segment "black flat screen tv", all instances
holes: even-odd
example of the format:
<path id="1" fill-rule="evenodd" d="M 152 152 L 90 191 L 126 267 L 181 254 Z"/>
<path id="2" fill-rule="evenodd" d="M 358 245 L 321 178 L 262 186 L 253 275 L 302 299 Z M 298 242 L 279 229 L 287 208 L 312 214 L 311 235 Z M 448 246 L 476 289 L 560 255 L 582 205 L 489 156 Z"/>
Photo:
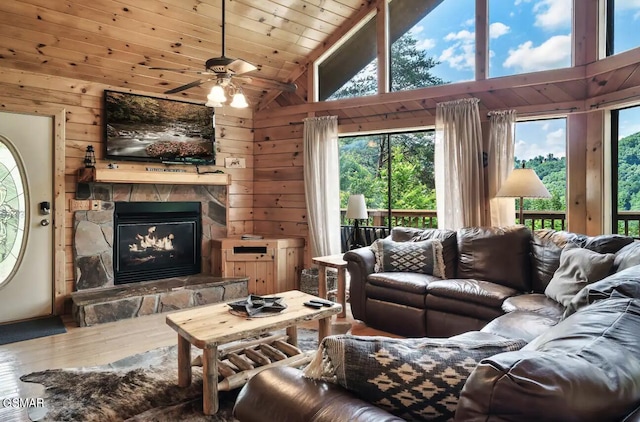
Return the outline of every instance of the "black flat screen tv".
<path id="1" fill-rule="evenodd" d="M 213 124 L 213 109 L 199 104 L 120 92 L 104 90 L 104 132 L 105 156 L 107 160 L 127 160 L 172 163 L 197 164 L 215 164 L 215 134 Z"/>

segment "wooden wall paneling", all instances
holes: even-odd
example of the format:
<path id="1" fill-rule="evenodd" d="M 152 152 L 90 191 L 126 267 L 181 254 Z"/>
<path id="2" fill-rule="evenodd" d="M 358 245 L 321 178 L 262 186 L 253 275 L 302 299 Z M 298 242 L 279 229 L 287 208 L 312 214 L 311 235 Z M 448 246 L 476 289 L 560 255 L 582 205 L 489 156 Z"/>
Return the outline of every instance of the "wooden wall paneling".
<path id="1" fill-rule="evenodd" d="M 624 89 L 624 85 L 638 69 L 638 64 L 634 65 L 631 65 L 596 76 L 589 85 L 589 96 L 596 96 Z"/>
<path id="2" fill-rule="evenodd" d="M 629 76 L 621 85 L 619 89 L 623 90 L 625 89 L 634 87 L 640 85 L 640 64 L 636 65 L 634 70 Z"/>
<path id="3" fill-rule="evenodd" d="M 587 113 L 577 113 L 567 116 L 567 185 L 566 198 L 567 230 L 579 233 L 585 233 L 587 228 L 586 220 L 587 210 L 586 206 L 587 194 L 586 190 L 587 158 Z"/>
<path id="4" fill-rule="evenodd" d="M 306 209 L 305 194 L 293 194 L 283 193 L 275 195 L 273 194 L 262 194 L 258 193 L 254 195 L 253 202 L 253 207 L 258 208 L 289 208 Z"/>
<path id="5" fill-rule="evenodd" d="M 605 162 L 603 140 L 610 138 L 604 134 L 605 110 L 598 110 L 592 112 L 586 113 L 586 187 L 586 229 L 585 233 L 589 235 L 597 235 L 606 232 L 604 225 L 604 203 L 606 202 L 604 181 L 606 180 L 604 173 L 606 167 Z"/>

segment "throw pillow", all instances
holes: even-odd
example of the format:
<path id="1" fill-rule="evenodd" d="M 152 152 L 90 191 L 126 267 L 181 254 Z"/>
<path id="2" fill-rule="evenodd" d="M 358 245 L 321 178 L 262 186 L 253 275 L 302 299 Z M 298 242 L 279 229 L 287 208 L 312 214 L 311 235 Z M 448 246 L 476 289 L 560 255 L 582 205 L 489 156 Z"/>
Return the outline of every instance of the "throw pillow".
<path id="1" fill-rule="evenodd" d="M 545 295 L 566 307 L 568 306 L 574 296 L 585 286 L 608 276 L 610 272 L 615 258 L 615 254 L 602 254 L 586 249 L 567 245 L 563 250 L 560 257 L 560 265 L 547 286 L 545 290 Z"/>
<path id="2" fill-rule="evenodd" d="M 398 242 L 388 239 L 378 239 L 370 246 L 375 255 L 375 264 L 374 268 L 375 272 L 414 272 L 428 274 L 443 278 L 445 277 L 445 266 L 443 258 L 443 248 L 440 240 L 434 239 L 417 242 Z"/>
<path id="3" fill-rule="evenodd" d="M 444 338 L 396 339 L 381 337 L 329 336 L 323 340 L 315 357 L 305 370 L 306 377 L 337 383 L 361 398 L 406 420 L 423 420 L 446 421 L 453 419 L 456 410 L 460 392 L 467 378 L 481 360 L 499 353 L 518 350 L 527 343 L 523 340 L 500 339 L 488 341 L 467 339 L 458 341 Z"/>

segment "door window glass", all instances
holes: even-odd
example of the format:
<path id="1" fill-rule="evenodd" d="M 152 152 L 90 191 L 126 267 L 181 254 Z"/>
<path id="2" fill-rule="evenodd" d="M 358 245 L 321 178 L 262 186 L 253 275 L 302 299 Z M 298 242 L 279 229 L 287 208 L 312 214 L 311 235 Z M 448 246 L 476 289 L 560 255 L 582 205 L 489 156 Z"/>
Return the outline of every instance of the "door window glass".
<path id="1" fill-rule="evenodd" d="M 25 241 L 26 208 L 25 187 L 23 176 L 24 173 L 20 158 L 16 153 L 10 141 L 0 135 L 0 286 L 6 284 L 12 277 L 21 259 Z"/>

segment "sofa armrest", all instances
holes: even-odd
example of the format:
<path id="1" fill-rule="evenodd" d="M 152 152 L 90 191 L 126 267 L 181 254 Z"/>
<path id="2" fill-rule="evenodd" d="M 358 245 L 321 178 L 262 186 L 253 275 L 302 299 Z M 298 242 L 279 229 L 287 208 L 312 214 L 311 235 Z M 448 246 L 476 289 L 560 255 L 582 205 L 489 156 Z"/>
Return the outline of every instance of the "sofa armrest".
<path id="1" fill-rule="evenodd" d="M 375 255 L 369 247 L 364 247 L 349 251 L 344 254 L 343 258 L 347 263 L 347 267 L 350 277 L 350 284 L 349 293 L 351 309 L 353 315 L 355 319 L 366 320 L 365 309 L 366 298 L 365 287 L 367 281 L 367 277 L 374 272 L 375 259 Z"/>
<path id="2" fill-rule="evenodd" d="M 250 380 L 241 390 L 235 404 L 233 412 L 235 418 L 242 422 L 260 422 L 267 421 L 290 422 L 330 422 L 339 420 L 361 422 L 397 422 L 402 420 L 371 404 L 357 398 L 341 387 L 335 384 L 305 378 L 300 370 L 288 367 L 277 367 L 262 371 Z"/>

